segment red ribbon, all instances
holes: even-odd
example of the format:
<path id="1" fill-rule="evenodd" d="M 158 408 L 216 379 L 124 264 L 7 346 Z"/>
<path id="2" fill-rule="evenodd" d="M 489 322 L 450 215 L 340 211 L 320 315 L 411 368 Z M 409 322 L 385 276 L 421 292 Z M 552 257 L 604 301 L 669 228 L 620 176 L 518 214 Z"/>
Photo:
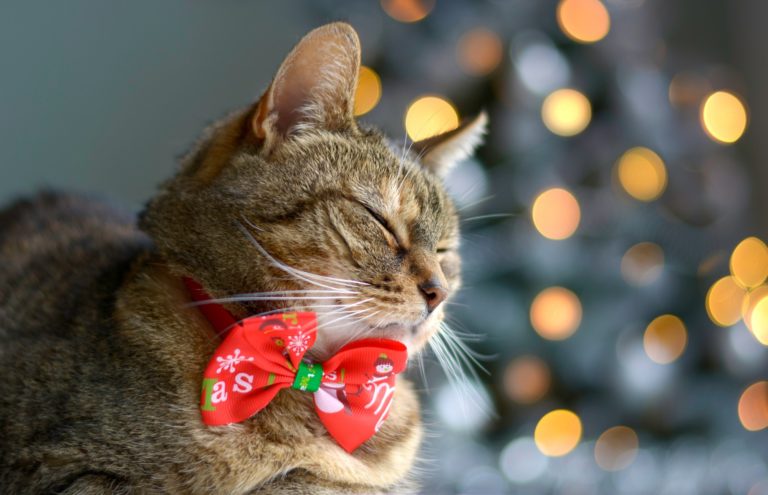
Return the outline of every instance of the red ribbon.
<path id="1" fill-rule="evenodd" d="M 368 339 L 352 342 L 322 364 L 308 362 L 304 357 L 315 341 L 317 329 L 316 314 L 311 312 L 289 312 L 250 317 L 238 322 L 222 307 L 215 304 L 202 304 L 201 308 L 213 306 L 213 310 L 202 310 L 204 314 L 218 331 L 231 329 L 214 353 L 204 373 L 201 398 L 202 420 L 209 425 L 222 425 L 244 421 L 268 405 L 281 389 L 292 387 L 314 393 L 314 402 L 317 414 L 328 432 L 347 452 L 351 452 L 377 432 L 388 414 L 395 390 L 395 375 L 403 371 L 407 362 L 407 349 L 401 342 L 383 339 Z M 204 301 L 204 292 L 195 282 L 185 280 L 195 300 Z"/>

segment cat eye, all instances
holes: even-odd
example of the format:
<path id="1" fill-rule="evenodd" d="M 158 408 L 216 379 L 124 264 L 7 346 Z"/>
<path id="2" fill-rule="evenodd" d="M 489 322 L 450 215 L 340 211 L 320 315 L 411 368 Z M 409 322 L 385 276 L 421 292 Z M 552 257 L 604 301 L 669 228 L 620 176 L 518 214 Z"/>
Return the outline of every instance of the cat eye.
<path id="1" fill-rule="evenodd" d="M 398 238 L 393 229 L 387 220 L 381 215 L 374 210 L 367 206 L 363 205 L 366 210 L 386 232 L 393 238 L 394 242 L 399 249 L 400 243 Z"/>

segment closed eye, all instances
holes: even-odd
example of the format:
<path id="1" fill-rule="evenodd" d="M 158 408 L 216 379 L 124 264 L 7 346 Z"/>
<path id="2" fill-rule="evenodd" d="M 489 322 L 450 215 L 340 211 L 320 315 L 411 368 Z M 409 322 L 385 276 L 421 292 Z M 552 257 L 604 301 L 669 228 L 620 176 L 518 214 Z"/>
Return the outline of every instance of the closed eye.
<path id="1" fill-rule="evenodd" d="M 394 230 L 384 217 L 369 207 L 365 205 L 363 205 L 366 210 L 375 220 L 393 239 L 397 247 L 399 248 L 401 244 Z"/>

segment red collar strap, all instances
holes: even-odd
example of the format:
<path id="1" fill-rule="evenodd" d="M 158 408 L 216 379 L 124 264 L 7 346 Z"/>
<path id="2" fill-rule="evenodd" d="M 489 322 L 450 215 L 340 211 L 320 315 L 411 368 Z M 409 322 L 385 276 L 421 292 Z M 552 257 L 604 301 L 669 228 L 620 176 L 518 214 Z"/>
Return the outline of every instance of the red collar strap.
<path id="1" fill-rule="evenodd" d="M 351 452 L 379 431 L 391 408 L 395 390 L 395 375 L 403 371 L 407 362 L 407 349 L 401 342 L 383 339 L 364 339 L 344 346 L 339 352 L 323 363 L 313 363 L 304 357 L 316 340 L 317 320 L 314 312 L 284 312 L 261 316 L 252 316 L 238 321 L 223 307 L 215 303 L 199 304 L 200 310 L 223 339 L 206 367 L 203 378 L 200 405 L 203 423 L 213 426 L 242 422 L 259 412 L 284 388 L 292 388 L 313 393 L 316 412 L 328 432 L 346 452 Z M 197 282 L 186 277 L 184 281 L 194 302 L 202 303 L 211 299 Z"/>
<path id="2" fill-rule="evenodd" d="M 189 293 L 192 300 L 196 303 L 198 308 L 213 327 L 216 333 L 220 338 L 224 338 L 229 330 L 238 322 L 233 315 L 220 304 L 206 302 L 212 299 L 198 282 L 188 277 L 183 277 L 183 281 Z"/>

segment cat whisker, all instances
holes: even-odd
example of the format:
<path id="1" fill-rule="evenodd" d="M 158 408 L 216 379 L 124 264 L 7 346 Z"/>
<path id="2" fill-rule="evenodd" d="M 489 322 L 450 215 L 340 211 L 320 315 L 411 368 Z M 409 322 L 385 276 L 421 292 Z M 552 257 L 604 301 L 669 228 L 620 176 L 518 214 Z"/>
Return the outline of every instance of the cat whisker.
<path id="1" fill-rule="evenodd" d="M 332 300 L 355 299 L 359 296 L 309 296 L 305 297 L 289 296 L 266 296 L 262 297 L 240 296 L 230 296 L 232 297 L 215 298 L 202 301 L 197 301 L 187 304 L 190 306 L 197 306 L 216 303 L 239 302 L 273 301 L 313 300 Z"/>
<path id="2" fill-rule="evenodd" d="M 461 223 L 481 220 L 497 218 L 508 218 L 513 217 L 518 215 L 514 213 L 496 213 L 494 214 L 490 214 L 482 215 L 461 219 Z"/>
<path id="3" fill-rule="evenodd" d="M 465 397 L 473 402 L 477 407 L 488 414 L 491 414 L 491 409 L 486 398 L 479 394 L 471 382 L 479 383 L 479 378 L 475 370 L 476 366 L 487 373 L 488 371 L 476 360 L 482 356 L 469 348 L 455 336 L 452 329 L 443 322 L 440 322 L 441 331 L 436 333 L 434 337 L 429 342 L 429 346 L 443 369 L 449 382 L 456 392 L 462 399 L 462 405 Z M 466 375 L 467 371 L 471 376 L 472 380 Z"/>
<path id="4" fill-rule="evenodd" d="M 237 223 L 238 227 L 263 256 L 275 266 L 285 272 L 311 284 L 329 289 L 339 289 L 338 285 L 350 287 L 351 286 L 360 286 L 371 285 L 365 282 L 321 275 L 309 272 L 292 267 L 278 260 L 271 255 L 245 227 L 239 220 Z M 254 229 L 261 230 L 255 225 L 247 219 L 243 218 L 246 223 Z"/>
<path id="5" fill-rule="evenodd" d="M 466 204 L 459 208 L 457 208 L 457 212 L 461 213 L 461 212 L 488 201 L 494 198 L 494 196 L 493 195 L 489 195 L 467 204 Z"/>

